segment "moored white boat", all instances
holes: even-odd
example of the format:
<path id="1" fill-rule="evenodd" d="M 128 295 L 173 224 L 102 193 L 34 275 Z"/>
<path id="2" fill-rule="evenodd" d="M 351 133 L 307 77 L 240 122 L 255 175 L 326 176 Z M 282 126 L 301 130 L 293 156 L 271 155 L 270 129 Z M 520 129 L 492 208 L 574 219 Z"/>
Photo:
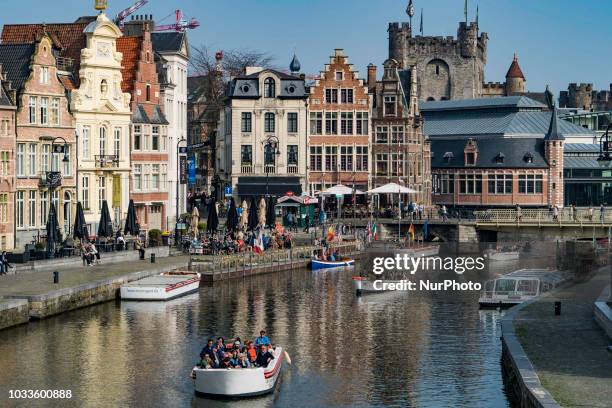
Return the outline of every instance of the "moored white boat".
<path id="1" fill-rule="evenodd" d="M 355 290 L 356 295 L 359 296 L 366 294 L 373 293 L 381 293 L 391 291 L 395 291 L 397 286 L 403 282 L 400 280 L 373 280 L 358 276 L 356 276 L 352 278 L 353 280 L 353 286 Z"/>
<path id="2" fill-rule="evenodd" d="M 282 347 L 277 346 L 272 352 L 274 359 L 270 361 L 267 367 L 263 367 L 232 369 L 203 369 L 198 367 L 194 367 L 191 375 L 193 379 L 194 389 L 197 394 L 216 397 L 247 397 L 265 394 L 273 391 L 279 377 L 282 367 L 284 353 Z"/>
<path id="3" fill-rule="evenodd" d="M 506 252 L 500 251 L 490 251 L 486 253 L 487 258 L 491 261 L 499 261 L 497 262 L 511 261 L 518 260 L 520 257 L 520 253 L 517 251 L 510 251 Z"/>
<path id="4" fill-rule="evenodd" d="M 336 261 L 327 261 L 312 259 L 311 262 L 311 269 L 316 270 L 330 268 L 334 268 L 346 266 L 351 266 L 355 263 L 354 259 L 344 259 Z"/>
<path id="5" fill-rule="evenodd" d="M 121 286 L 120 293 L 122 300 L 169 300 L 198 290 L 200 283 L 201 276 L 199 273 L 191 272 L 171 271 L 132 282 Z"/>

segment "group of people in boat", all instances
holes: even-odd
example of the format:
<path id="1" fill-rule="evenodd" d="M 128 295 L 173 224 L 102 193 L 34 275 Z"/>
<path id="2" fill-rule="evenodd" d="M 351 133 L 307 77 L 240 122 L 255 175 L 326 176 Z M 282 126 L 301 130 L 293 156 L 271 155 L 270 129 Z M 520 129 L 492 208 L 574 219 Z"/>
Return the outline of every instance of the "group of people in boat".
<path id="1" fill-rule="evenodd" d="M 315 260 L 328 261 L 340 261 L 342 258 L 337 249 L 334 249 L 326 248 L 325 247 L 314 251 L 313 256 Z"/>
<path id="2" fill-rule="evenodd" d="M 261 330 L 260 335 L 253 341 L 249 340 L 243 341 L 238 337 L 226 341 L 223 337 L 219 337 L 215 340 L 210 337 L 200 353 L 200 361 L 198 366 L 203 369 L 239 369 L 261 367 L 266 367 L 275 358 L 271 351 L 274 347 L 267 336 L 265 330 Z"/>

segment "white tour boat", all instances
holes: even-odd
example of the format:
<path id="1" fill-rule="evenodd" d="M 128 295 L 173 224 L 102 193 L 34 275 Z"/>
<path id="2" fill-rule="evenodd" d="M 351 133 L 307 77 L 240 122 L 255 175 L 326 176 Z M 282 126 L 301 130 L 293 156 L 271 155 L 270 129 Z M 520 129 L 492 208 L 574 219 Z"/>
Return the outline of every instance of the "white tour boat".
<path id="1" fill-rule="evenodd" d="M 265 394 L 273 391 L 279 377 L 281 371 L 284 353 L 282 347 L 277 346 L 271 351 L 274 357 L 266 367 L 244 368 L 233 369 L 217 368 L 204 369 L 197 366 L 193 368 L 191 375 L 193 380 L 195 393 L 215 397 L 227 397 L 231 398 L 255 396 Z"/>
<path id="2" fill-rule="evenodd" d="M 170 300 L 198 290 L 200 284 L 201 274 L 194 272 L 171 271 L 162 274 L 141 279 L 121 286 L 120 291 L 121 300 Z"/>
<path id="3" fill-rule="evenodd" d="M 391 291 L 396 291 L 398 286 L 404 282 L 401 280 L 381 280 L 383 279 L 374 280 L 359 276 L 356 276 L 352 278 L 353 280 L 353 286 L 355 290 L 356 295 L 360 296 L 364 294 L 375 293 L 381 293 Z"/>
<path id="4" fill-rule="evenodd" d="M 484 253 L 489 261 L 506 262 L 518 260 L 520 259 L 520 251 L 503 251 L 491 250 Z"/>
<path id="5" fill-rule="evenodd" d="M 485 282 L 479 301 L 480 307 L 510 307 L 534 298 L 559 286 L 568 281 L 570 277 L 568 273 L 549 269 L 520 269 L 495 279 Z"/>

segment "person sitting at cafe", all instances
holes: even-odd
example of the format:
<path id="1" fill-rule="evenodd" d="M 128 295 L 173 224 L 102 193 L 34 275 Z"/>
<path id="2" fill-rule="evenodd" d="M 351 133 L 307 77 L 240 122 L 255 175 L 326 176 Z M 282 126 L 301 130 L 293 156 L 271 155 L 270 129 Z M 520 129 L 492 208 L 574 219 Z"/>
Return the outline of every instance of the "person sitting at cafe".
<path id="1" fill-rule="evenodd" d="M 86 263 L 88 266 L 92 266 L 94 256 L 91 250 L 91 245 L 87 243 L 83 247 L 83 258 Z"/>
<path id="2" fill-rule="evenodd" d="M 262 345 L 266 345 L 266 346 L 270 344 L 270 340 L 269 339 L 266 335 L 266 331 L 265 330 L 261 330 L 260 332 L 260 336 L 256 338 L 255 343 L 255 347 L 258 347 Z"/>
<path id="3" fill-rule="evenodd" d="M 92 242 L 90 245 L 90 251 L 92 255 L 92 262 L 95 258 L 96 263 L 98 264 L 102 263 L 101 262 L 100 254 L 96 247 L 94 243 Z"/>
<path id="4" fill-rule="evenodd" d="M 117 250 L 120 251 L 124 250 L 126 245 L 126 243 L 125 239 L 122 234 L 120 230 L 118 230 L 116 238 L 116 242 Z"/>
<path id="5" fill-rule="evenodd" d="M 144 259 L 145 258 L 145 254 L 144 245 L 140 237 L 141 236 L 138 236 L 134 244 L 135 249 L 138 250 L 140 259 Z"/>
<path id="6" fill-rule="evenodd" d="M 270 361 L 272 361 L 274 358 L 273 354 L 269 351 L 267 346 L 262 344 L 259 348 L 259 352 L 258 354 L 255 362 L 256 366 L 263 367 L 267 367 Z"/>

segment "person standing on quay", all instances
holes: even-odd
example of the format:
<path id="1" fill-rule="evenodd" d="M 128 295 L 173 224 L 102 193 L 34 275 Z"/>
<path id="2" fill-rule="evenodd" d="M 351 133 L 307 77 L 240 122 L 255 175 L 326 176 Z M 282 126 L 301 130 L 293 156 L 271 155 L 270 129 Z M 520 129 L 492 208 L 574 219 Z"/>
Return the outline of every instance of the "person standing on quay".
<path id="1" fill-rule="evenodd" d="M 603 202 L 600 206 L 600 222 L 603 223 L 605 219 L 605 208 Z"/>

